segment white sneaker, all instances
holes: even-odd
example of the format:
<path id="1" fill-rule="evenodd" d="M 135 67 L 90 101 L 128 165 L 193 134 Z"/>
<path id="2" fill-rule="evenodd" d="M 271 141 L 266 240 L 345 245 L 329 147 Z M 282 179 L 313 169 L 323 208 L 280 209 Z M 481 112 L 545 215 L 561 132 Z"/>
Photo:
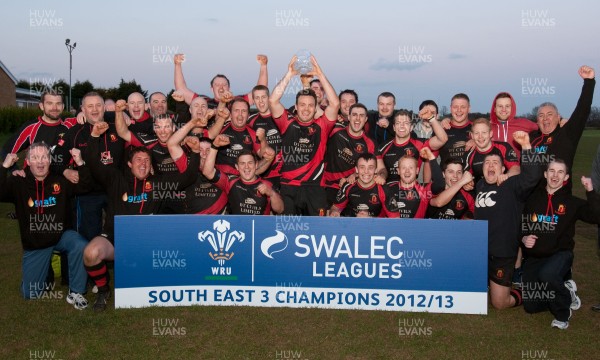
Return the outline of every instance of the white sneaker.
<path id="1" fill-rule="evenodd" d="M 551 327 L 557 328 L 563 330 L 568 328 L 569 327 L 569 323 L 568 321 L 564 321 L 564 322 L 554 319 L 551 323 Z"/>
<path id="2" fill-rule="evenodd" d="M 88 302 L 82 294 L 74 292 L 69 291 L 69 293 L 66 299 L 68 303 L 73 305 L 75 309 L 81 310 L 85 309 L 88 305 Z"/>
<path id="3" fill-rule="evenodd" d="M 569 317 L 567 321 L 560 321 L 556 319 L 554 319 L 551 323 L 551 327 L 554 327 L 563 330 L 568 328 L 569 326 L 569 321 L 572 316 L 572 311 L 570 308 L 570 313 Z"/>
<path id="4" fill-rule="evenodd" d="M 569 290 L 571 297 L 572 302 L 571 303 L 570 308 L 573 310 L 578 310 L 581 306 L 581 301 L 579 297 L 578 297 L 576 293 L 577 289 L 576 283 L 572 280 L 568 280 L 564 282 L 565 287 Z"/>

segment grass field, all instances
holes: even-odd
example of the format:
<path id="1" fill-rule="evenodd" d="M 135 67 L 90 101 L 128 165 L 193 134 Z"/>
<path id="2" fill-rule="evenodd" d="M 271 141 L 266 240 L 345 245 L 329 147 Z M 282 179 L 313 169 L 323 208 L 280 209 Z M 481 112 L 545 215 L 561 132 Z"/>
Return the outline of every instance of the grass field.
<path id="1" fill-rule="evenodd" d="M 560 331 L 549 326 L 553 316 L 549 312 L 532 315 L 525 314 L 522 307 L 501 312 L 490 308 L 487 316 L 364 311 L 235 307 L 194 307 L 115 310 L 111 307 L 105 313 L 96 314 L 90 309 L 78 311 L 64 301 L 68 289 L 58 286 L 55 292 L 64 294 L 63 298 L 32 301 L 24 301 L 19 294 L 21 245 L 16 221 L 6 218 L 5 214 L 11 210 L 12 205 L 0 204 L 0 321 L 2 330 L 0 334 L 0 359 L 597 359 L 600 340 L 600 314 L 590 311 L 590 305 L 600 302 L 600 262 L 597 254 L 596 227 L 583 224 L 578 225 L 573 272 L 583 304 L 574 314 L 568 330 Z M 580 144 L 574 174 L 576 180 L 583 174 L 589 175 L 591 163 L 600 140 L 600 130 L 586 131 Z M 418 324 L 420 335 L 408 335 L 400 331 L 401 324 Z M 156 330 L 165 324 L 174 329 L 168 335 Z M 575 181 L 575 194 L 582 195 L 580 183 Z M 89 300 L 93 302 L 94 296 L 88 293 Z"/>

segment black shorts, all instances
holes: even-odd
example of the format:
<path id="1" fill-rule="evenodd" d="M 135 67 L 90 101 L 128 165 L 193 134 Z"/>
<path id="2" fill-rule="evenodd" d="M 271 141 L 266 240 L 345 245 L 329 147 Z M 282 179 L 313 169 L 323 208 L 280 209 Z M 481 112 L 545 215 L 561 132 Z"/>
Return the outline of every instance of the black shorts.
<path id="1" fill-rule="evenodd" d="M 324 188 L 318 185 L 312 185 L 292 186 L 282 184 L 280 193 L 284 203 L 284 210 L 283 214 L 318 216 L 326 216 L 327 212 L 327 208 L 326 193 Z"/>
<path id="2" fill-rule="evenodd" d="M 496 257 L 489 255 L 488 258 L 488 279 L 501 286 L 512 287 L 512 279 L 514 271 L 514 267 L 517 259 L 517 257 Z"/>

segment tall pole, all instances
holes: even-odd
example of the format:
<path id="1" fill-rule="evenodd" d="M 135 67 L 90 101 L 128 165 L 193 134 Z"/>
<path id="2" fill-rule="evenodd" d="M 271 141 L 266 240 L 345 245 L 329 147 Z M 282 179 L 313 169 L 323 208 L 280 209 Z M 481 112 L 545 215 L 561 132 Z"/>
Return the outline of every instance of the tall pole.
<path id="1" fill-rule="evenodd" d="M 70 61 L 69 74 L 69 96 L 67 104 L 67 111 L 69 112 L 71 111 L 72 99 L 72 94 L 71 89 L 72 85 L 72 53 L 75 47 L 76 47 L 76 43 L 73 43 L 73 45 L 70 45 L 70 39 L 66 39 L 65 44 L 68 50 L 69 54 Z"/>

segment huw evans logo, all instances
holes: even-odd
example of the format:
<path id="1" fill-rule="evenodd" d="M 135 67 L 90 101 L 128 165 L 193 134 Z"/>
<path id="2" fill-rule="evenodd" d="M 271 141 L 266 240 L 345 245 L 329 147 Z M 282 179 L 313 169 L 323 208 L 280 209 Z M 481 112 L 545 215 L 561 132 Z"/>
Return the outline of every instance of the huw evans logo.
<path id="1" fill-rule="evenodd" d="M 283 232 L 276 230 L 276 235 L 266 238 L 262 241 L 261 246 L 261 250 L 264 255 L 269 258 L 273 260 L 273 254 L 282 251 L 286 249 L 288 245 L 288 240 L 286 236 Z"/>
<path id="2" fill-rule="evenodd" d="M 218 220 L 213 223 L 214 232 L 209 230 L 200 232 L 198 234 L 198 239 L 202 242 L 207 242 L 211 245 L 213 252 L 208 251 L 211 258 L 219 263 L 219 267 L 212 267 L 211 270 L 213 275 L 218 276 L 227 276 L 231 275 L 231 267 L 225 267 L 225 262 L 229 260 L 234 256 L 234 252 L 230 251 L 235 242 L 243 242 L 245 239 L 245 233 L 235 230 L 230 232 L 231 226 L 227 220 Z"/>

